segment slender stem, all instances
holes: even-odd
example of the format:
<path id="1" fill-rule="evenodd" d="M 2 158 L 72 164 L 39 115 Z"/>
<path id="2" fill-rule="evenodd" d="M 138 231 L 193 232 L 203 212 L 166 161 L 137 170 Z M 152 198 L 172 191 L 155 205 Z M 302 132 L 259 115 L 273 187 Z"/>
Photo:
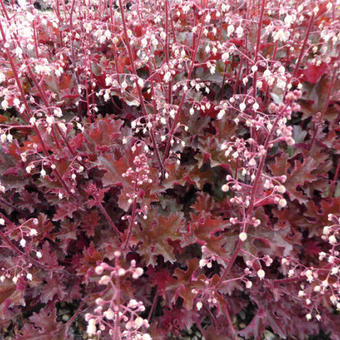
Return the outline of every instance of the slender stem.
<path id="1" fill-rule="evenodd" d="M 304 52 L 308 37 L 309 37 L 310 32 L 314 18 L 314 13 L 313 13 L 310 18 L 307 29 L 305 37 L 301 48 L 297 63 L 292 75 L 292 78 L 295 78 L 304 54 Z"/>
<path id="2" fill-rule="evenodd" d="M 135 179 L 134 188 L 134 198 L 133 202 L 132 213 L 128 230 L 128 234 L 125 242 L 123 248 L 124 251 L 128 245 L 129 241 L 131 237 L 133 226 L 135 221 L 136 209 L 137 197 L 136 199 L 137 193 L 136 194 L 137 188 L 137 178 Z"/>
<path id="3" fill-rule="evenodd" d="M 85 76 L 85 91 L 86 97 L 87 113 L 88 117 L 91 117 L 90 106 L 89 98 L 88 83 L 88 73 L 87 75 L 88 69 L 88 65 L 87 63 L 88 59 L 86 56 Z"/>
<path id="4" fill-rule="evenodd" d="M 166 17 L 165 24 L 166 39 L 165 46 L 165 54 L 166 64 L 169 65 L 169 33 L 168 29 L 169 23 L 169 1 L 167 0 L 165 0 L 165 19 Z M 168 97 L 167 99 L 168 103 L 172 103 L 171 102 L 172 93 L 171 95 L 172 88 L 172 84 L 171 79 L 168 83 Z"/>
<path id="5" fill-rule="evenodd" d="M 82 301 L 79 306 L 75 313 L 73 315 L 67 322 L 65 328 L 64 336 L 67 337 L 70 330 L 70 328 L 72 325 L 72 324 L 79 315 L 82 311 L 83 312 L 82 308 L 84 307 L 84 303 Z"/>
<path id="6" fill-rule="evenodd" d="M 127 47 L 130 62 L 133 74 L 135 75 L 135 83 L 137 90 L 142 110 L 144 116 L 147 117 L 147 112 L 142 91 L 139 85 L 138 81 L 138 77 L 134 62 L 135 62 L 133 56 L 130 44 L 129 35 L 128 37 L 126 21 L 122 0 L 119 0 L 119 5 L 121 13 L 122 20 L 125 39 L 125 43 Z M 156 151 L 156 156 L 159 152 L 158 151 L 158 146 L 155 140 L 154 134 L 150 132 L 150 135 L 153 146 Z M 163 164 L 160 159 L 160 157 L 157 157 L 159 164 L 160 169 L 163 173 Z"/>
<path id="7" fill-rule="evenodd" d="M 245 216 L 242 230 L 246 233 L 249 225 L 249 221 L 254 209 L 255 205 L 256 194 L 258 187 L 259 182 L 264 164 L 267 154 L 268 145 L 280 118 L 285 108 L 284 106 L 281 111 L 277 115 L 272 127 L 265 141 L 264 145 L 264 149 L 267 152 L 261 157 L 252 189 L 249 207 Z M 229 273 L 237 257 L 239 252 L 242 247 L 243 242 L 239 239 L 238 239 L 236 247 L 228 264 L 219 280 L 216 285 L 216 288 L 220 286 Z"/>
<path id="8" fill-rule="evenodd" d="M 148 315 L 148 318 L 147 319 L 149 323 L 151 319 L 155 308 L 156 306 L 157 300 L 159 295 L 158 291 L 158 287 L 156 285 L 156 291 L 154 296 L 152 305 Z"/>
<path id="9" fill-rule="evenodd" d="M 30 130 L 34 127 L 30 125 L 16 125 L 4 124 L 0 124 L 0 128 L 7 128 L 8 130 L 12 129 L 25 130 Z"/>
<path id="10" fill-rule="evenodd" d="M 34 43 L 36 55 L 37 58 L 39 58 L 39 51 L 37 41 L 38 40 L 37 37 L 36 26 L 35 21 L 34 19 L 32 23 L 33 25 L 33 29 Z M 32 11 L 31 12 L 33 15 Z"/>
<path id="11" fill-rule="evenodd" d="M 118 59 L 117 55 L 116 46 L 117 45 L 113 44 L 113 52 L 114 60 L 117 76 L 117 80 L 120 85 L 120 79 L 118 74 L 119 72 L 118 63 Z M 110 0 L 109 3 L 110 18 L 111 24 L 111 29 L 113 33 L 114 24 L 113 13 L 112 7 L 113 9 L 112 0 Z"/>
<path id="12" fill-rule="evenodd" d="M 227 319 L 228 324 L 232 334 L 232 338 L 235 340 L 238 340 L 238 338 L 234 327 L 232 321 L 229 311 L 229 309 L 227 303 L 225 303 L 225 305 L 223 309 L 225 315 Z"/>
<path id="13" fill-rule="evenodd" d="M 98 206 L 101 211 L 105 217 L 111 227 L 115 232 L 119 238 L 120 240 L 120 233 L 118 229 L 113 222 L 111 218 L 108 214 L 106 210 L 103 206 L 100 202 Z"/>
<path id="14" fill-rule="evenodd" d="M 76 155 L 75 151 L 73 150 L 68 141 L 67 138 L 66 138 L 58 125 L 59 124 L 55 124 L 55 126 L 58 132 L 62 138 L 65 144 L 74 158 Z"/>
<path id="15" fill-rule="evenodd" d="M 202 326 L 201 323 L 196 315 L 193 315 L 193 320 L 194 320 L 196 325 L 200 331 L 202 335 L 205 339 L 208 339 L 208 336 L 207 336 L 205 331 Z"/>
<path id="16" fill-rule="evenodd" d="M 320 121 L 322 121 L 323 117 L 325 114 L 328 108 L 331 96 L 332 91 L 335 83 L 337 69 L 335 68 L 334 68 L 330 84 L 328 90 L 326 99 L 325 104 L 321 113 Z M 318 124 L 317 124 L 314 130 L 310 146 L 310 150 L 312 149 L 313 145 L 314 144 L 318 129 Z"/>
<path id="17" fill-rule="evenodd" d="M 302 277 L 291 277 L 293 278 L 278 279 L 270 281 L 275 284 L 285 284 L 294 282 L 298 281 L 302 279 Z"/>
<path id="18" fill-rule="evenodd" d="M 72 4 L 71 6 L 69 22 L 70 22 L 70 31 L 73 33 L 73 14 L 75 6 L 75 1 L 77 0 L 72 0 Z M 74 42 L 73 35 L 71 37 L 71 48 L 72 58 L 72 62 L 74 66 L 75 69 L 76 67 L 75 59 L 74 48 Z"/>
<path id="19" fill-rule="evenodd" d="M 27 122 L 29 121 L 29 118 L 33 116 L 31 109 L 26 99 L 25 94 L 18 75 L 17 69 L 14 62 L 11 54 L 7 47 L 5 48 L 6 54 L 11 66 L 12 71 L 23 102 L 26 109 L 26 111 L 23 115 L 23 119 Z M 38 137 L 40 144 L 45 155 L 51 162 L 49 153 L 39 130 L 36 124 L 33 125 L 35 133 Z M 56 175 L 59 181 L 64 187 L 67 193 L 71 196 L 73 196 L 70 190 L 64 181 L 57 168 L 56 167 L 53 171 Z M 1 21 L 0 23 L 0 32 L 4 42 L 6 42 L 6 38 Z M 27 65 L 30 73 L 31 71 L 29 65 Z M 16 40 L 19 46 L 20 46 L 17 38 L 16 36 Z"/>
<path id="20" fill-rule="evenodd" d="M 338 159 L 337 165 L 333 180 L 332 180 L 329 196 L 329 198 L 333 197 L 334 191 L 335 191 L 335 187 L 337 180 L 339 176 L 340 166 L 340 160 Z"/>
<path id="21" fill-rule="evenodd" d="M 261 39 L 261 34 L 263 21 L 263 17 L 265 5 L 265 0 L 262 0 L 261 5 L 260 16 L 258 24 L 257 32 L 257 36 L 255 54 L 255 58 L 254 63 L 256 66 L 256 64 L 258 60 L 258 55 Z M 256 92 L 257 74 L 257 70 L 254 74 L 253 87 L 253 96 L 256 97 Z"/>
<path id="22" fill-rule="evenodd" d="M 62 148 L 58 139 L 55 132 L 55 125 L 54 123 L 51 127 L 51 131 L 53 138 L 55 141 L 56 145 L 59 150 L 63 149 Z"/>
<path id="23" fill-rule="evenodd" d="M 121 317 L 119 311 L 119 307 L 118 310 L 116 312 L 114 323 L 114 328 L 113 340 L 120 340 L 121 338 L 120 325 L 120 321 Z M 118 274 L 116 277 L 116 288 L 117 294 L 115 298 L 115 302 L 116 306 L 120 306 L 120 301 L 121 295 L 120 297 L 121 292 L 120 285 L 120 277 Z M 115 268 L 119 268 L 119 259 L 117 256 L 115 259 Z"/>
<path id="24" fill-rule="evenodd" d="M 1 231 L 0 232 L 0 237 L 7 245 L 7 246 L 20 256 L 21 256 L 25 258 L 30 262 L 41 268 L 45 270 L 51 270 L 51 268 L 45 265 L 31 257 L 23 252 L 10 241 L 5 234 Z"/>
<path id="25" fill-rule="evenodd" d="M 188 91 L 185 91 L 182 97 L 176 114 L 171 128 L 169 134 L 163 158 L 163 165 L 169 154 L 169 152 L 172 138 L 177 126 L 177 125 L 183 105 Z M 199 45 L 203 30 L 203 23 L 200 28 L 196 45 L 192 56 L 191 65 L 188 74 L 187 80 L 186 82 L 188 87 L 192 72 L 193 72 L 194 67 Z"/>
<path id="26" fill-rule="evenodd" d="M 17 207 L 16 207 L 10 203 L 5 200 L 1 198 L 0 199 L 0 203 L 1 203 L 13 209 L 17 209 Z"/>

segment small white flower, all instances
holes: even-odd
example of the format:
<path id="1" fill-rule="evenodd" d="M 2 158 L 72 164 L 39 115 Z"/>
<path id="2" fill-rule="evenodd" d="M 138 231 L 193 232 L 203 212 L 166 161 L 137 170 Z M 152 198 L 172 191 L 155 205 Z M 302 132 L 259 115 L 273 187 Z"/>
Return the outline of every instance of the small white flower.
<path id="1" fill-rule="evenodd" d="M 25 239 L 21 239 L 20 242 L 20 246 L 24 248 L 26 245 L 26 240 Z"/>
<path id="2" fill-rule="evenodd" d="M 138 78 L 138 82 L 137 80 L 139 87 L 143 88 L 144 84 L 144 80 L 142 78 Z"/>
<path id="3" fill-rule="evenodd" d="M 239 239 L 243 242 L 246 241 L 247 237 L 247 233 L 243 232 L 242 231 L 239 235 Z"/>
<path id="4" fill-rule="evenodd" d="M 253 158 L 249 161 L 249 165 L 251 166 L 255 166 L 257 164 L 255 159 Z"/>
<path id="5" fill-rule="evenodd" d="M 5 220 L 2 218 L 0 218 L 0 225 L 5 225 Z"/>
<path id="6" fill-rule="evenodd" d="M 26 276 L 26 278 L 30 281 L 32 281 L 32 274 L 31 273 L 27 273 Z"/>
<path id="7" fill-rule="evenodd" d="M 101 285 L 107 285 L 110 281 L 111 280 L 110 276 L 106 275 L 105 275 L 103 276 L 102 276 L 98 283 Z"/>
<path id="8" fill-rule="evenodd" d="M 62 111 L 60 108 L 55 108 L 53 112 L 55 116 L 60 118 L 61 117 L 63 116 Z"/>
<path id="9" fill-rule="evenodd" d="M 291 268 L 288 272 L 288 277 L 292 277 L 294 274 L 294 270 L 292 269 Z"/>
<path id="10" fill-rule="evenodd" d="M 95 335 L 97 331 L 96 326 L 96 321 L 95 319 L 91 319 L 88 321 L 87 332 L 90 335 Z"/>
<path id="11" fill-rule="evenodd" d="M 218 121 L 219 120 L 222 119 L 226 112 L 224 111 L 226 110 L 221 109 L 223 110 L 220 110 L 217 116 Z"/>
<path id="12" fill-rule="evenodd" d="M 36 254 L 37 258 L 40 258 L 38 259 L 42 258 L 42 253 L 39 251 L 37 251 Z"/>
<path id="13" fill-rule="evenodd" d="M 104 317 L 109 320 L 113 320 L 114 316 L 114 313 L 112 309 L 110 307 L 108 310 L 103 313 Z"/>
<path id="14" fill-rule="evenodd" d="M 227 29 L 227 35 L 230 36 L 232 36 L 230 35 L 234 32 L 235 28 L 233 25 L 229 25 Z"/>
<path id="15" fill-rule="evenodd" d="M 50 125 L 52 125 L 55 121 L 54 117 L 52 116 L 47 116 L 46 118 L 46 122 Z"/>
<path id="16" fill-rule="evenodd" d="M 334 275 L 338 274 L 339 271 L 339 267 L 332 267 L 331 272 L 332 275 Z"/>
<path id="17" fill-rule="evenodd" d="M 111 76 L 106 76 L 105 81 L 106 86 L 110 86 L 112 84 L 112 80 L 113 81 Z"/>
<path id="18" fill-rule="evenodd" d="M 36 236 L 38 233 L 36 229 L 32 228 L 33 229 L 30 229 L 29 235 L 32 236 Z"/>
<path id="19" fill-rule="evenodd" d="M 40 172 L 41 177 L 44 178 L 46 176 L 46 172 L 44 168 L 42 168 Z"/>
<path id="20" fill-rule="evenodd" d="M 319 255 L 319 260 L 321 261 L 326 257 L 326 253 L 324 252 L 320 252 Z"/>
<path id="21" fill-rule="evenodd" d="M 331 303 L 335 305 L 337 302 L 337 297 L 335 295 L 331 295 L 330 298 Z"/>
<path id="22" fill-rule="evenodd" d="M 329 226 L 325 226 L 323 229 L 323 233 L 324 235 L 328 235 L 330 233 L 331 229 L 331 227 Z"/>
<path id="23" fill-rule="evenodd" d="M 141 41 L 142 47 L 145 48 L 147 46 L 148 42 L 146 38 L 144 37 Z"/>
<path id="24" fill-rule="evenodd" d="M 21 58 L 23 53 L 21 48 L 20 47 L 16 47 L 15 52 L 16 56 L 20 58 Z"/>
<path id="25" fill-rule="evenodd" d="M 224 62 L 228 60 L 229 58 L 229 53 L 226 52 L 222 54 L 222 61 Z"/>
<path id="26" fill-rule="evenodd" d="M 246 106 L 246 105 L 243 101 L 239 106 L 240 111 L 243 112 L 245 110 Z"/>
<path id="27" fill-rule="evenodd" d="M 255 102 L 252 107 L 253 107 L 253 110 L 256 111 L 259 109 L 259 104 L 256 102 Z"/>
<path id="28" fill-rule="evenodd" d="M 138 330 L 144 323 L 144 322 L 143 318 L 139 317 L 137 317 L 134 321 L 135 326 Z"/>
<path id="29" fill-rule="evenodd" d="M 276 186 L 278 187 L 276 188 L 278 192 L 282 194 L 286 192 L 286 188 L 282 185 L 278 185 L 280 186 Z"/>
<path id="30" fill-rule="evenodd" d="M 321 288 L 318 284 L 317 286 L 315 286 L 313 290 L 315 291 L 313 292 L 320 292 Z"/>
<path id="31" fill-rule="evenodd" d="M 13 140 L 13 136 L 9 133 L 7 136 L 7 140 L 10 144 Z"/>
<path id="32" fill-rule="evenodd" d="M 2 136 L 0 138 L 2 143 L 5 143 L 7 139 L 6 133 L 5 135 L 4 133 L 0 135 Z"/>
<path id="33" fill-rule="evenodd" d="M 322 281 L 321 284 L 322 286 L 326 288 L 327 286 L 328 288 L 329 284 L 328 279 L 326 279 Z"/>
<path id="34" fill-rule="evenodd" d="M 95 271 L 95 272 L 97 275 L 101 275 L 102 274 L 104 270 L 103 266 L 99 265 L 100 266 L 96 266 Z"/>
<path id="35" fill-rule="evenodd" d="M 240 26 L 238 26 L 235 32 L 236 32 L 237 36 L 239 39 L 242 38 L 243 34 L 243 28 Z"/>
<path id="36" fill-rule="evenodd" d="M 139 277 L 143 275 L 144 271 L 142 268 L 138 267 L 134 270 L 134 271 L 132 275 L 132 276 L 134 279 L 138 279 Z"/>
<path id="37" fill-rule="evenodd" d="M 252 286 L 252 282 L 251 281 L 247 281 L 246 284 L 246 288 L 250 289 Z"/>
<path id="38" fill-rule="evenodd" d="M 279 207 L 283 208 L 284 207 L 287 205 L 287 201 L 283 198 L 281 198 L 278 203 Z"/>
<path id="39" fill-rule="evenodd" d="M 201 310 L 201 309 L 203 306 L 202 302 L 200 301 L 199 300 L 196 304 L 196 307 L 198 311 Z"/>
<path id="40" fill-rule="evenodd" d="M 168 71 L 167 71 L 164 76 L 163 79 L 165 82 L 169 82 L 171 79 L 171 73 Z"/>
<path id="41" fill-rule="evenodd" d="M 261 280 L 265 277 L 265 273 L 263 269 L 259 269 L 257 272 L 257 275 L 260 279 Z"/>
<path id="42" fill-rule="evenodd" d="M 328 240 L 330 244 L 334 245 L 335 244 L 337 243 L 337 239 L 336 239 L 335 235 L 331 235 Z"/>
<path id="43" fill-rule="evenodd" d="M 118 273 L 119 276 L 124 276 L 126 274 L 126 270 L 123 268 L 119 268 Z"/>
<path id="44" fill-rule="evenodd" d="M 211 65 L 209 68 L 209 70 L 211 74 L 215 74 L 216 70 L 216 69 L 215 65 Z"/>
<path id="45" fill-rule="evenodd" d="M 112 38 L 111 37 L 111 32 L 108 30 L 107 29 L 104 33 L 105 37 L 108 39 Z"/>
<path id="46" fill-rule="evenodd" d="M 199 263 L 199 267 L 202 268 L 205 266 L 207 266 L 205 265 L 209 262 L 205 259 L 200 259 Z"/>
<path id="47" fill-rule="evenodd" d="M 236 159 L 238 158 L 239 154 L 236 150 L 232 155 L 233 158 Z"/>
<path id="48" fill-rule="evenodd" d="M 124 80 L 121 84 L 122 89 L 125 90 L 126 89 L 128 85 L 126 81 Z"/>
<path id="49" fill-rule="evenodd" d="M 229 187 L 228 184 L 224 184 L 223 186 L 222 184 L 221 190 L 224 192 L 228 192 L 229 191 Z"/>
<path id="50" fill-rule="evenodd" d="M 110 97 L 110 95 L 109 91 L 105 91 L 105 93 L 103 97 L 105 102 L 109 101 Z"/>
<path id="51" fill-rule="evenodd" d="M 144 335 L 143 333 L 142 340 L 152 340 L 151 336 L 147 333 L 145 333 Z"/>
<path id="52" fill-rule="evenodd" d="M 20 103 L 20 100 L 17 98 L 15 98 L 13 102 L 16 107 L 19 107 Z"/>

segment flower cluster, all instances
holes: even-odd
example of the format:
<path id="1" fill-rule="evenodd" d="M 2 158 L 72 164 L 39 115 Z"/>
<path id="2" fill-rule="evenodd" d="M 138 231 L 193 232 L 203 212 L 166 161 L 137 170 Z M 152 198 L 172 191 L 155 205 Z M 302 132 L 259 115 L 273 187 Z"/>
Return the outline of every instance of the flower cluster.
<path id="1" fill-rule="evenodd" d="M 109 334 L 114 338 L 141 340 L 151 340 L 151 336 L 142 330 L 149 327 L 148 319 L 144 319 L 138 315 L 145 311 L 144 302 L 131 299 L 125 304 L 121 304 L 125 298 L 120 291 L 121 280 L 126 276 L 130 274 L 133 279 L 136 280 L 143 275 L 143 269 L 136 266 L 136 261 L 132 260 L 128 269 L 121 267 L 119 263 L 119 259 L 121 255 L 120 251 L 114 251 L 115 261 L 115 265 L 111 266 L 104 262 L 95 267 L 95 273 L 100 276 L 98 284 L 102 286 L 106 286 L 108 288 L 97 294 L 98 296 L 95 300 L 96 307 L 93 309 L 93 313 L 86 313 L 85 318 L 87 322 L 87 334 L 100 336 L 104 331 L 108 330 Z"/>

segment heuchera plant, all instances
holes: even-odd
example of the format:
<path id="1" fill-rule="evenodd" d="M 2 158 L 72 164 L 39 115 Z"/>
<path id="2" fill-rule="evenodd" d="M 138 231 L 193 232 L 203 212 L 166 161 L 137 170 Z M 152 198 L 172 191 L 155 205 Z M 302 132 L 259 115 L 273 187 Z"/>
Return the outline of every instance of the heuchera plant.
<path id="1" fill-rule="evenodd" d="M 0 285 L 0 338 L 5 339 L 183 339 L 186 330 L 195 329 L 206 339 L 260 339 L 269 331 L 281 338 L 301 339 L 324 332 L 332 339 L 340 339 L 340 218 L 339 153 L 340 85 L 339 74 L 340 0 L 142 0 L 56 0 L 43 2 L 0 0 Z"/>

